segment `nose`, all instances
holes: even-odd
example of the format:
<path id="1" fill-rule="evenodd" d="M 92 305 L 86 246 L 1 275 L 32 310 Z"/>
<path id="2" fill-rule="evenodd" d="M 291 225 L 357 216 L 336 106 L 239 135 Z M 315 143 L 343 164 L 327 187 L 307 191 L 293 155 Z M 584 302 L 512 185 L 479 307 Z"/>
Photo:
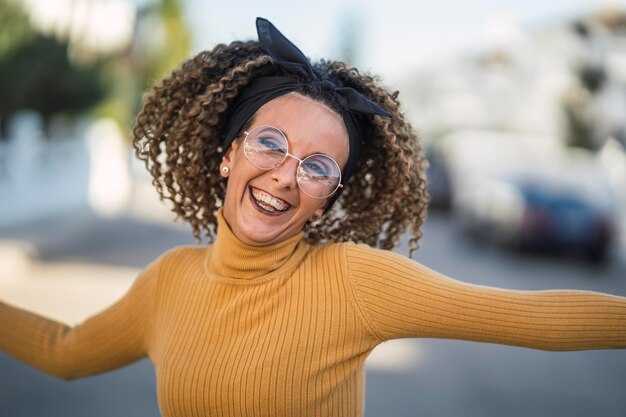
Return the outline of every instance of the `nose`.
<path id="1" fill-rule="evenodd" d="M 299 164 L 299 160 L 291 155 L 288 155 L 281 165 L 271 170 L 272 179 L 277 183 L 279 187 L 289 189 L 297 187 L 297 171 Z"/>

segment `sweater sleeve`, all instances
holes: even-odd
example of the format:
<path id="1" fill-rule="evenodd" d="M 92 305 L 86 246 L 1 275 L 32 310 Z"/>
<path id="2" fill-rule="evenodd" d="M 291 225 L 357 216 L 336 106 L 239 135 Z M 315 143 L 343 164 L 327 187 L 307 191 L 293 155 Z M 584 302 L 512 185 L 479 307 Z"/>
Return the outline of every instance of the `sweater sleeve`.
<path id="1" fill-rule="evenodd" d="M 148 266 L 138 277 L 124 296 L 111 306 L 74 327 L 69 326 L 16 307 L 0 302 L 0 350 L 29 365 L 54 376 L 68 380 L 109 371 L 135 361 L 147 355 L 152 335 L 153 319 L 153 306 L 162 256 Z"/>
<path id="2" fill-rule="evenodd" d="M 545 291 L 519 291 L 480 286 L 456 281 L 396 253 L 371 248 L 365 245 L 345 244 L 349 279 L 364 322 L 373 334 L 382 342 L 390 339 L 415 337 L 456 339 L 512 345 L 545 350 L 573 350 L 626 348 L 626 298 L 588 291 L 549 290 Z"/>

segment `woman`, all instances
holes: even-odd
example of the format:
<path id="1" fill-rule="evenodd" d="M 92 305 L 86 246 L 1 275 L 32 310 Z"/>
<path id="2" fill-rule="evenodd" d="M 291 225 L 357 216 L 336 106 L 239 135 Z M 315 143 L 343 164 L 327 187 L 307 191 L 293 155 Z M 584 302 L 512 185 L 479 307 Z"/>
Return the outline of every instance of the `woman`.
<path id="1" fill-rule="evenodd" d="M 408 227 L 412 233 L 411 249 L 415 250 L 428 199 L 425 189 L 423 154 L 411 129 L 399 112 L 396 96 L 377 86 L 375 80 L 339 63 L 324 61 L 312 67 L 302 53 L 265 19 L 256 20 L 260 42 L 224 44 L 183 64 L 149 94 L 134 131 L 136 150 L 152 174 L 159 193 L 173 202 L 176 213 L 190 222 L 198 239 L 203 230 L 214 242 L 207 247 L 178 247 L 166 253 L 147 267 L 120 302 L 73 328 L 0 303 L 0 347 L 7 353 L 46 372 L 68 380 L 110 370 L 149 355 L 155 366 L 160 410 L 163 416 L 363 416 L 364 359 L 379 343 L 396 338 L 415 337 L 450 338 L 515 345 L 550 350 L 626 348 L 626 298 L 581 291 L 511 291 L 470 285 L 449 279 L 405 257 L 372 246 L 390 249 Z"/>

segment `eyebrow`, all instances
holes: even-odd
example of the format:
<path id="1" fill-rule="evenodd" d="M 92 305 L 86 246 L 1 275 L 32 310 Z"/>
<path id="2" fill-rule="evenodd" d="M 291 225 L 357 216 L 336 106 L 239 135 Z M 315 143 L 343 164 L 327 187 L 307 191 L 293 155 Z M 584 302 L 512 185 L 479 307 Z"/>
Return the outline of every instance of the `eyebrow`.
<path id="1" fill-rule="evenodd" d="M 282 132 L 286 139 L 289 141 L 289 137 L 288 135 L 283 128 L 275 125 L 269 125 L 274 127 L 279 130 L 281 131 L 279 132 Z"/>

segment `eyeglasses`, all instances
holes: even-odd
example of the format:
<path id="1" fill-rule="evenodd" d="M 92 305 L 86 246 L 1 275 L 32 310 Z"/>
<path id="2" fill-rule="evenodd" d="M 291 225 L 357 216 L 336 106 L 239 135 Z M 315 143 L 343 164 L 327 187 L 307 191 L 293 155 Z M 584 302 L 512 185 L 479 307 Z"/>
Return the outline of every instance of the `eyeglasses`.
<path id="1" fill-rule="evenodd" d="M 288 142 L 284 132 L 274 127 L 266 125 L 259 125 L 248 131 L 244 131 L 244 153 L 248 161 L 257 168 L 264 170 L 270 170 L 279 166 L 285 161 L 288 156 L 299 161 L 296 178 L 298 186 L 307 195 L 313 198 L 326 198 L 334 194 L 339 187 L 344 187 L 341 183 L 341 169 L 335 160 L 329 156 L 321 153 L 316 153 L 301 159 L 288 152 Z"/>

